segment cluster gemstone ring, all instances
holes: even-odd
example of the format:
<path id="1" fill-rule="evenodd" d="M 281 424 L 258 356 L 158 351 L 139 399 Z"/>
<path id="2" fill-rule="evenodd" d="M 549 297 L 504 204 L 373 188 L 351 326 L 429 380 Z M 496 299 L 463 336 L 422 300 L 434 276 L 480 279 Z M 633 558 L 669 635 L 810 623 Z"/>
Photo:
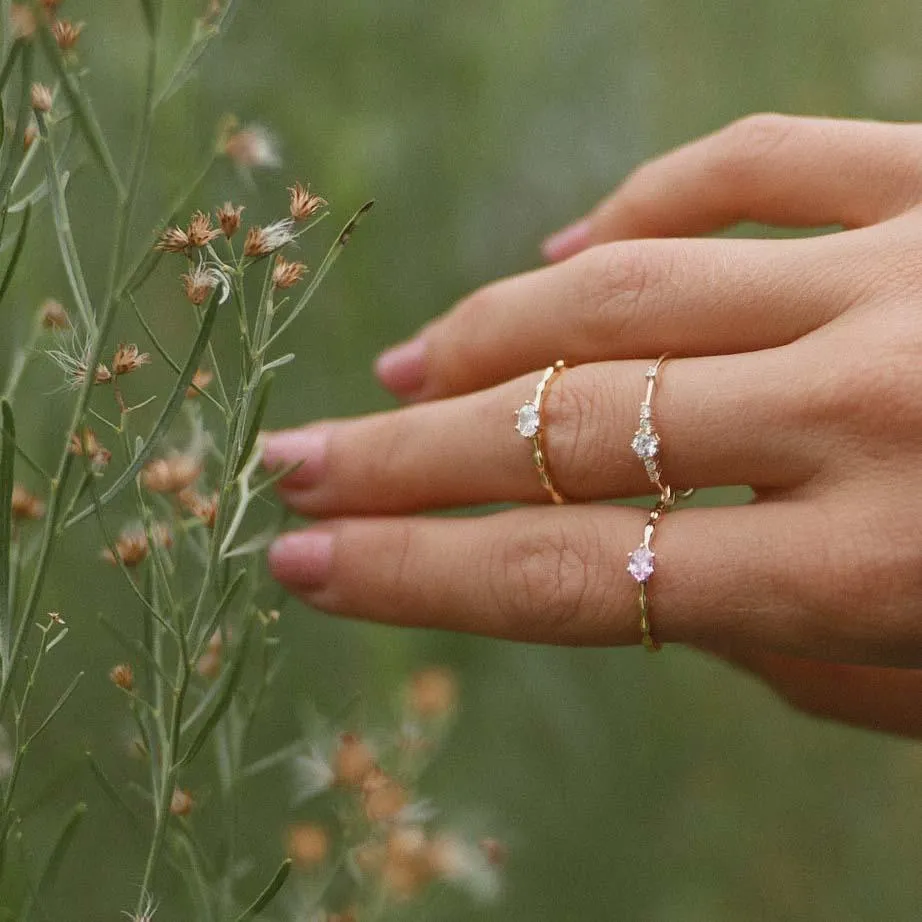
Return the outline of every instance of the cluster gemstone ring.
<path id="1" fill-rule="evenodd" d="M 568 501 L 554 485 L 549 466 L 544 436 L 545 429 L 542 417 L 542 404 L 551 384 L 567 369 L 564 360 L 558 360 L 555 364 L 547 368 L 537 386 L 534 399 L 526 402 L 515 412 L 515 429 L 522 437 L 532 442 L 532 456 L 541 484 L 555 504 L 562 504 Z"/>

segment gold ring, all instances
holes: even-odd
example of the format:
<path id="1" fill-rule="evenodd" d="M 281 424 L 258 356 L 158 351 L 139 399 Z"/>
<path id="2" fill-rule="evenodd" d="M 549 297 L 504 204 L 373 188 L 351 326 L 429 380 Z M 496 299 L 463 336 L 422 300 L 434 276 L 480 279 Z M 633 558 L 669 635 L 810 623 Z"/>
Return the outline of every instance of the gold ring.
<path id="1" fill-rule="evenodd" d="M 564 504 L 567 500 L 554 486 L 548 464 L 544 439 L 544 428 L 541 417 L 541 407 L 543 398 L 553 381 L 567 368 L 564 360 L 558 360 L 554 365 L 547 368 L 537 386 L 534 399 L 523 404 L 515 413 L 515 429 L 522 437 L 531 440 L 533 449 L 533 459 L 541 484 L 556 504 Z"/>
<path id="2" fill-rule="evenodd" d="M 671 490 L 667 487 L 665 493 L 651 511 L 644 531 L 643 540 L 639 547 L 629 554 L 627 569 L 630 574 L 639 585 L 640 626 L 643 645 L 648 652 L 657 652 L 662 648 L 653 635 L 651 621 L 651 607 L 647 586 L 655 571 L 655 555 L 652 546 L 656 526 L 675 500 Z"/>
<path id="3" fill-rule="evenodd" d="M 646 393 L 640 408 L 638 428 L 631 442 L 631 448 L 644 465 L 648 478 L 658 489 L 662 497 L 669 491 L 662 481 L 662 470 L 660 460 L 662 440 L 655 427 L 653 416 L 653 403 L 658 375 L 669 356 L 667 352 L 648 368 L 645 375 L 647 383 Z"/>

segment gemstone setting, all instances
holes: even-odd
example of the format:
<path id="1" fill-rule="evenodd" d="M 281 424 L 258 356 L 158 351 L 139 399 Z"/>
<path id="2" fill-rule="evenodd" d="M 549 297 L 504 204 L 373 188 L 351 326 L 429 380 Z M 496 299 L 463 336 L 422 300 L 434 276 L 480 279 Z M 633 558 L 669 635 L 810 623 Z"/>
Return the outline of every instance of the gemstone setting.
<path id="1" fill-rule="evenodd" d="M 645 583 L 652 577 L 655 567 L 655 553 L 646 546 L 642 545 L 629 554 L 629 558 L 627 570 L 637 583 Z"/>
<path id="2" fill-rule="evenodd" d="M 516 430 L 523 438 L 532 438 L 536 436 L 540 427 L 540 417 L 538 409 L 532 402 L 526 402 L 516 413 Z"/>
<path id="3" fill-rule="evenodd" d="M 636 455 L 643 461 L 656 458 L 659 452 L 660 440 L 657 434 L 651 430 L 641 429 L 635 435 L 632 441 L 631 446 Z"/>

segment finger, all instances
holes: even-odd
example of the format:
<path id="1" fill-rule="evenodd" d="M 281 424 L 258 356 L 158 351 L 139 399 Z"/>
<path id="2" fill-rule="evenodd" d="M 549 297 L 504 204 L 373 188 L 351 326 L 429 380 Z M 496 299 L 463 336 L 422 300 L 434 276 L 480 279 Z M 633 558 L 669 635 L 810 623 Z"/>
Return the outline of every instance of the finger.
<path id="1" fill-rule="evenodd" d="M 564 357 L 572 364 L 610 359 L 653 356 L 672 350 L 688 356 L 749 351 L 790 342 L 838 315 L 864 293 L 855 287 L 855 266 L 869 262 L 870 242 L 841 236 L 798 241 L 689 240 L 629 242 L 596 248 L 567 263 L 501 281 L 479 291 L 426 327 L 416 339 L 380 357 L 377 368 L 380 381 L 400 396 L 418 401 L 463 393 L 503 381 Z"/>
<path id="2" fill-rule="evenodd" d="M 584 219 L 548 239 L 543 248 L 547 259 L 557 262 L 597 243 L 634 238 L 690 236 L 710 233 L 746 220 L 774 225 L 796 227 L 839 225 L 859 228 L 895 215 L 918 203 L 922 186 L 922 168 L 919 161 L 922 126 L 761 114 L 750 116 L 639 167 L 615 192 Z"/>
<path id="3" fill-rule="evenodd" d="M 585 506 L 516 510 L 479 518 L 444 519 L 407 517 L 343 519 L 281 537 L 269 552 L 273 575 L 308 604 L 327 612 L 401 625 L 464 631 L 531 642 L 590 645 L 619 645 L 639 643 L 638 587 L 624 568 L 629 553 L 639 545 L 647 515 L 641 510 L 622 507 Z M 870 647 L 865 625 L 853 630 L 843 612 L 803 606 L 805 587 L 818 578 L 801 560 L 821 537 L 811 519 L 811 507 L 792 502 L 718 509 L 687 509 L 671 512 L 658 524 L 653 544 L 656 570 L 648 585 L 653 633 L 661 641 L 706 645 L 721 642 L 766 647 L 807 656 L 822 648 L 831 659 L 864 656 Z M 883 657 L 898 652 L 907 637 L 889 638 L 895 644 L 875 651 Z"/>
<path id="4" fill-rule="evenodd" d="M 535 396 L 535 373 L 492 389 L 443 401 L 416 404 L 396 411 L 263 436 L 264 463 L 274 468 L 301 465 L 282 481 L 283 497 L 296 511 L 313 516 L 398 513 L 503 501 L 547 501 L 534 466 L 531 443 L 514 429 L 515 410 Z M 804 439 L 798 422 L 802 393 L 795 385 L 799 360 L 790 348 L 741 355 L 672 360 L 661 367 L 653 400 L 654 425 L 661 438 L 661 461 L 666 481 L 682 487 L 746 483 L 758 488 L 789 487 L 805 482 L 823 462 L 825 449 L 822 438 Z M 631 445 L 645 395 L 647 362 L 596 363 L 568 369 L 550 384 L 542 401 L 541 423 L 547 463 L 556 489 L 573 501 L 649 494 L 653 488 Z"/>
<path id="5" fill-rule="evenodd" d="M 922 738 L 922 671 L 911 669 L 843 664 L 784 656 L 776 653 L 735 650 L 720 650 L 721 657 L 756 674 L 794 707 L 817 717 L 826 718 L 877 731 Z"/>

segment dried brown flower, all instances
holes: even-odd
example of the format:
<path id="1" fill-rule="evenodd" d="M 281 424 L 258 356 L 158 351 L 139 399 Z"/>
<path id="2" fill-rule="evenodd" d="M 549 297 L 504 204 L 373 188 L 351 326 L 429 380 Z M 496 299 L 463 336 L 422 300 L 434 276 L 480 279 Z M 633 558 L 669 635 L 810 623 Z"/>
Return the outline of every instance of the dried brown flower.
<path id="1" fill-rule="evenodd" d="M 173 253 L 184 253 L 190 248 L 191 244 L 189 237 L 186 231 L 176 226 L 171 226 L 164 230 L 155 246 L 156 250 Z"/>
<path id="2" fill-rule="evenodd" d="M 306 265 L 302 263 L 289 261 L 280 256 L 278 256 L 273 272 L 273 283 L 276 288 L 283 289 L 287 289 L 292 287 L 296 284 L 301 281 L 307 269 Z"/>
<path id="3" fill-rule="evenodd" d="M 31 122 L 25 128 L 23 136 L 23 151 L 27 152 L 38 137 L 39 132 L 37 126 Z"/>
<path id="4" fill-rule="evenodd" d="M 105 467 L 111 459 L 111 452 L 104 447 L 98 440 L 92 429 L 84 428 L 81 432 L 72 434 L 69 445 L 69 452 L 79 457 L 89 457 L 94 467 L 99 468 Z"/>
<path id="5" fill-rule="evenodd" d="M 63 51 L 70 51 L 75 47 L 84 28 L 84 23 L 76 23 L 66 20 L 56 20 L 52 25 L 52 31 L 59 48 Z"/>
<path id="6" fill-rule="evenodd" d="M 20 484 L 14 484 L 12 492 L 12 513 L 14 518 L 18 520 L 40 520 L 45 514 L 45 503 Z"/>
<path id="7" fill-rule="evenodd" d="M 291 242 L 294 238 L 294 225 L 292 219 L 285 219 L 263 227 L 254 226 L 248 230 L 244 246 L 244 255 L 250 257 L 262 257 L 272 253 Z"/>
<path id="8" fill-rule="evenodd" d="M 127 664 L 118 664 L 112 668 L 109 674 L 110 679 L 118 688 L 129 692 L 133 690 L 134 686 L 134 674 L 131 666 Z"/>
<path id="9" fill-rule="evenodd" d="M 191 303 L 197 306 L 202 305 L 215 288 L 219 280 L 214 271 L 206 268 L 203 264 L 199 264 L 180 277 L 184 285 L 186 296 Z"/>
<path id="10" fill-rule="evenodd" d="M 59 301 L 52 299 L 48 299 L 42 305 L 40 311 L 40 315 L 42 326 L 47 329 L 54 330 L 62 330 L 70 327 L 70 323 L 69 318 L 63 306 Z"/>
<path id="11" fill-rule="evenodd" d="M 213 373 L 209 370 L 200 368 L 194 373 L 190 387 L 186 390 L 186 398 L 192 398 L 197 397 L 200 391 L 204 391 L 214 378 Z"/>
<path id="12" fill-rule="evenodd" d="M 393 821 L 407 805 L 408 801 L 407 792 L 401 785 L 378 768 L 374 768 L 366 777 L 362 784 L 365 813 L 367 818 L 371 822 L 384 822 Z"/>
<path id="13" fill-rule="evenodd" d="M 307 219 L 329 203 L 320 196 L 311 193 L 309 183 L 306 188 L 299 182 L 289 188 L 290 198 L 290 212 L 293 219 L 297 221 L 302 221 Z"/>
<path id="14" fill-rule="evenodd" d="M 182 489 L 177 497 L 182 508 L 189 513 L 200 520 L 207 528 L 211 529 L 215 527 L 218 509 L 218 494 L 214 493 L 209 496 L 204 496 L 191 489 Z"/>
<path id="15" fill-rule="evenodd" d="M 106 365 L 100 363 L 97 367 L 94 376 L 94 384 L 105 384 L 111 382 L 113 375 Z M 81 383 L 86 374 L 86 370 L 84 367 L 83 377 L 80 379 Z"/>
<path id="16" fill-rule="evenodd" d="M 192 811 L 195 805 L 190 792 L 176 787 L 172 795 L 170 805 L 170 811 L 172 815 L 184 817 L 189 815 Z"/>
<path id="17" fill-rule="evenodd" d="M 407 699 L 410 710 L 423 719 L 430 720 L 440 719 L 450 715 L 457 707 L 458 693 L 457 682 L 453 673 L 447 668 L 431 667 L 418 672 L 412 677 L 407 690 Z"/>
<path id="18" fill-rule="evenodd" d="M 303 870 L 309 870 L 315 868 L 326 860 L 329 852 L 329 836 L 323 828 L 314 824 L 300 824 L 291 827 L 288 831 L 287 853 L 297 867 Z"/>
<path id="19" fill-rule="evenodd" d="M 212 226 L 212 220 L 210 215 L 200 211 L 196 211 L 192 216 L 187 232 L 190 245 L 197 248 L 205 246 L 212 242 L 222 232 Z"/>
<path id="20" fill-rule="evenodd" d="M 145 487 L 152 492 L 161 493 L 179 493 L 190 487 L 198 478 L 202 471 L 202 461 L 200 457 L 173 453 L 167 457 L 153 460 L 142 470 L 142 481 Z"/>
<path id="21" fill-rule="evenodd" d="M 50 112 L 53 104 L 52 92 L 48 86 L 37 82 L 32 84 L 30 92 L 30 99 L 32 108 L 37 111 L 44 113 Z"/>
<path id="22" fill-rule="evenodd" d="M 253 125 L 239 129 L 228 136 L 224 143 L 224 153 L 238 166 L 246 169 L 257 168 L 274 168 L 280 166 L 281 162 L 275 141 L 269 132 L 261 126 Z"/>
<path id="23" fill-rule="evenodd" d="M 341 736 L 333 761 L 333 766 L 336 782 L 341 785 L 359 788 L 375 766 L 375 756 L 372 748 L 356 734 L 348 733 Z"/>
<path id="24" fill-rule="evenodd" d="M 140 529 L 126 529 L 119 536 L 115 543 L 115 554 L 109 549 L 104 550 L 103 558 L 114 564 L 120 560 L 127 568 L 136 567 L 145 560 L 148 555 L 150 548 L 146 533 Z M 159 546 L 168 547 L 172 546 L 172 533 L 163 525 L 157 522 L 152 529 L 152 537 Z"/>
<path id="25" fill-rule="evenodd" d="M 225 237 L 229 239 L 233 237 L 240 228 L 244 206 L 235 206 L 228 200 L 217 212 L 217 218 Z"/>
<path id="26" fill-rule="evenodd" d="M 150 364 L 151 359 L 149 353 L 140 353 L 136 344 L 122 344 L 118 348 L 114 355 L 112 363 L 112 371 L 115 376 L 127 375 L 144 365 Z"/>
<path id="27" fill-rule="evenodd" d="M 415 827 L 395 827 L 387 837 L 386 858 L 382 871 L 382 879 L 391 893 L 399 899 L 406 900 L 416 897 L 430 881 L 434 875 L 429 856 L 429 844 L 423 828 Z"/>

